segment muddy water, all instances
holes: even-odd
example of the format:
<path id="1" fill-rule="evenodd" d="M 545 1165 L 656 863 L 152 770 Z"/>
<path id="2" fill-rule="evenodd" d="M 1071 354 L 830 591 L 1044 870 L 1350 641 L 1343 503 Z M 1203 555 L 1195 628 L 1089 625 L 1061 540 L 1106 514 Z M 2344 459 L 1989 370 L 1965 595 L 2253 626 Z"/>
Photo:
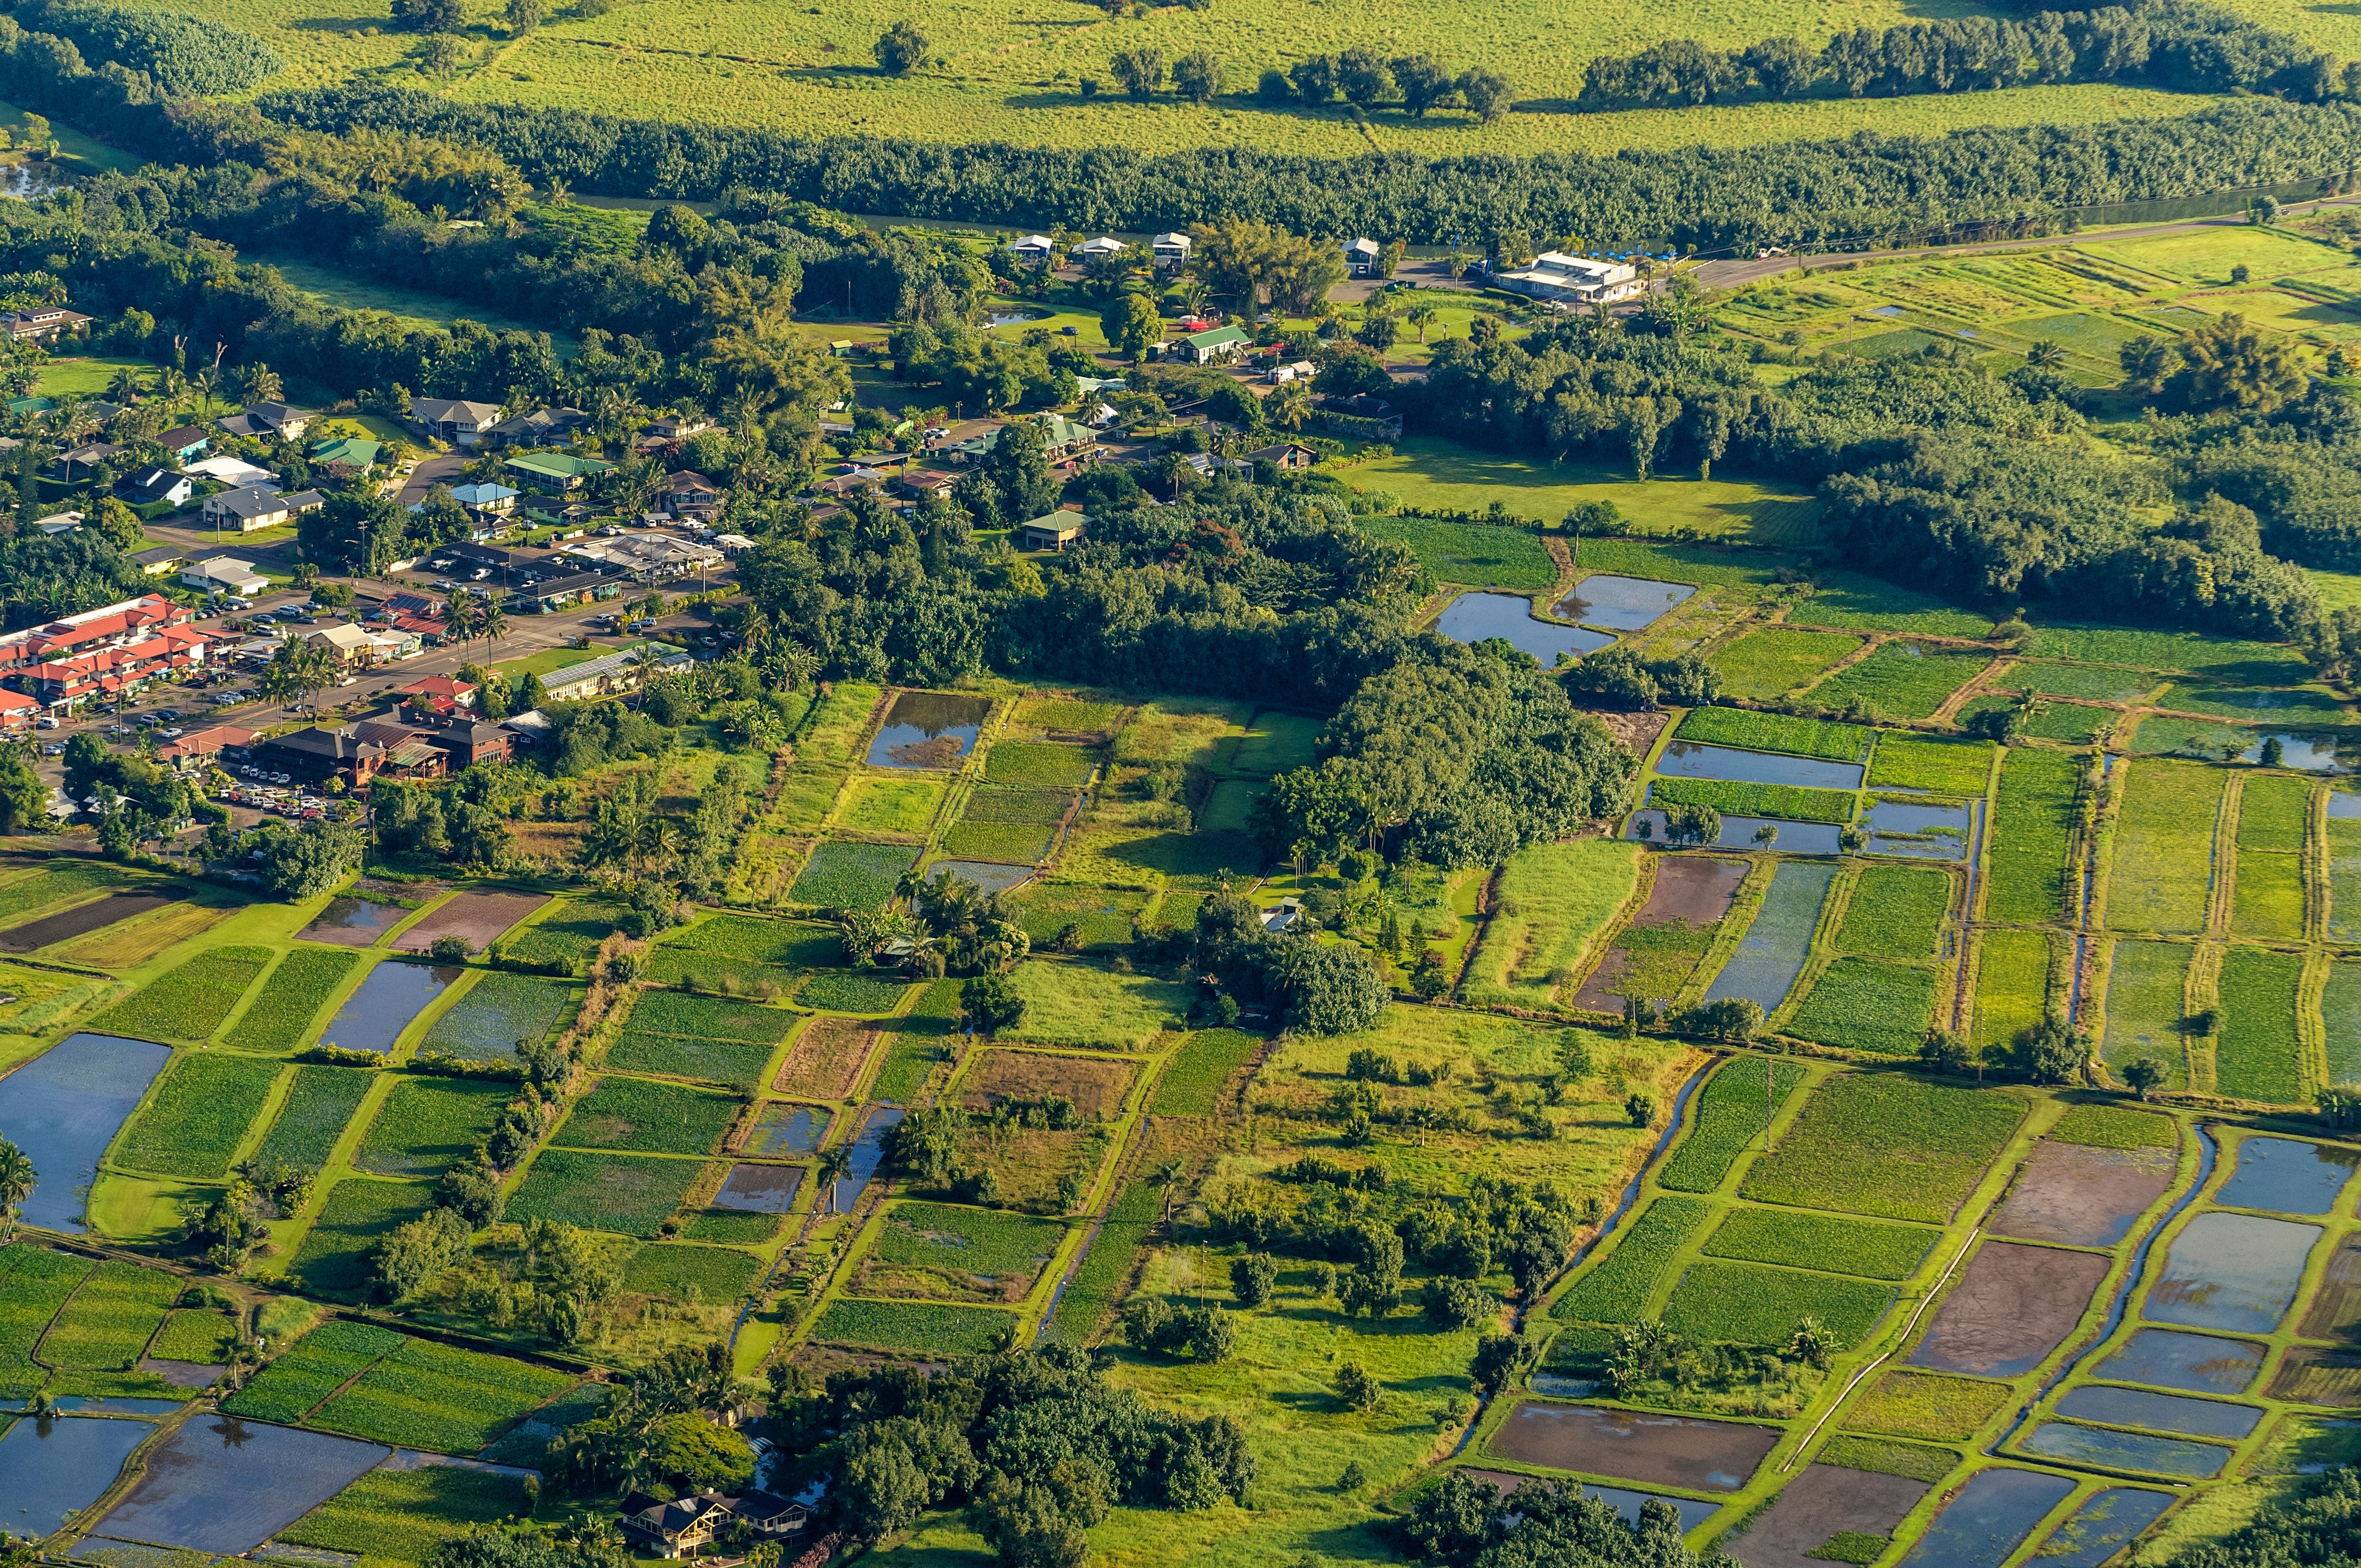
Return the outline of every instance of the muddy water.
<path id="1" fill-rule="evenodd" d="M 809 1154 L 817 1149 L 830 1121 L 830 1112 L 808 1105 L 775 1103 L 765 1107 L 761 1118 L 747 1139 L 746 1152 L 771 1156 Z"/>
<path id="2" fill-rule="evenodd" d="M 1842 829 L 1838 825 L 1785 821 L 1723 814 L 1721 832 L 1712 848 L 1752 850 L 1772 847 L 1789 854 L 1839 854 Z M 1623 836 L 1637 842 L 1664 843 L 1665 815 L 1660 808 L 1634 812 Z M 1776 833 L 1775 840 L 1760 840 L 1756 836 L 1767 828 Z"/>
<path id="3" fill-rule="evenodd" d="M 2248 1342 L 2159 1329 L 2141 1329 L 2095 1368 L 2095 1375 L 2108 1379 L 2201 1392 L 2233 1394 L 2246 1392 L 2260 1371 L 2267 1346 Z"/>
<path id="4" fill-rule="evenodd" d="M 1938 1311 L 1925 1339 L 1908 1359 L 1911 1365 L 2007 1379 L 2030 1371 L 2054 1352 L 2081 1320 L 2110 1263 L 2103 1255 L 1993 1241 L 1983 1244 Z"/>
<path id="5" fill-rule="evenodd" d="M 742 1164 L 735 1165 L 711 1204 L 715 1208 L 761 1213 L 785 1214 L 791 1210 L 804 1173 L 800 1167 Z"/>
<path id="6" fill-rule="evenodd" d="M 2081 1246 L 2107 1247 L 2121 1244 L 2139 1217 L 2170 1185 L 2176 1165 L 2170 1150 L 2115 1150 L 2064 1145 L 2044 1140 L 2037 1144 L 2004 1202 L 1987 1227 L 1995 1234 Z"/>
<path id="7" fill-rule="evenodd" d="M 2310 1250 L 2323 1234 L 2318 1226 L 2239 1214 L 2207 1212 L 2197 1215 L 2170 1244 L 2164 1272 L 2151 1291 L 2142 1315 L 2150 1321 L 2259 1334 L 2269 1333 L 2291 1306 Z"/>
<path id="8" fill-rule="evenodd" d="M 1690 585 L 1601 574 L 1584 578 L 1554 607 L 1554 613 L 1565 620 L 1622 630 L 1637 630 L 1644 628 L 1695 595 L 1697 589 Z"/>
<path id="9" fill-rule="evenodd" d="M 2211 1478 L 2221 1474 L 2233 1454 L 2231 1448 L 2178 1439 L 2107 1430 L 2064 1421 L 2049 1421 L 2038 1426 L 2021 1444 L 2026 1453 L 2071 1464 L 2194 1479 Z"/>
<path id="10" fill-rule="evenodd" d="M 2264 1412 L 2254 1407 L 2127 1388 L 2090 1386 L 2074 1389 L 2062 1398 L 2055 1408 L 2060 1416 L 2114 1426 L 2138 1427 L 2186 1436 L 2236 1439 L 2252 1433 Z"/>
<path id="11" fill-rule="evenodd" d="M 1708 992 L 1708 1001 L 1739 998 L 1755 1001 L 1768 1014 L 1776 1010 L 1803 968 L 1837 866 L 1826 862 L 1783 861 L 1779 861 L 1759 913 Z"/>
<path id="12" fill-rule="evenodd" d="M 148 1455 L 146 1475 L 96 1527 L 97 1532 L 117 1539 L 227 1554 L 248 1552 L 392 1454 L 390 1447 L 214 1414 L 194 1417 Z"/>
<path id="13" fill-rule="evenodd" d="M 981 725 L 990 709 L 989 698 L 907 690 L 898 696 L 870 748 L 867 760 L 872 766 L 911 769 L 946 769 L 955 766 L 972 751 Z"/>
<path id="14" fill-rule="evenodd" d="M 1813 1553 L 1839 1533 L 1888 1537 L 1929 1489 L 1927 1483 L 1815 1463 L 1779 1493 L 1772 1507 L 1741 1534 L 1719 1543 L 1746 1568 L 1817 1568 L 1828 1560 Z"/>
<path id="15" fill-rule="evenodd" d="M 1654 771 L 1666 776 L 1848 790 L 1859 788 L 1864 773 L 1862 764 L 1741 750 L 1723 746 L 1675 740 L 1665 746 Z"/>
<path id="16" fill-rule="evenodd" d="M 2034 1560 L 2039 1568 L 2100 1568 L 2114 1559 L 2171 1506 L 2173 1495 L 2137 1487 L 2114 1487 L 2092 1495 L 2045 1541 Z"/>
<path id="17" fill-rule="evenodd" d="M 390 1052 L 401 1035 L 423 1011 L 467 971 L 462 968 L 386 961 L 373 969 L 321 1034 L 322 1041 L 346 1049 Z"/>
<path id="18" fill-rule="evenodd" d="M 357 947 L 368 947 L 412 913 L 400 905 L 346 895 L 332 899 L 318 916 L 298 935 L 304 940 Z"/>
<path id="19" fill-rule="evenodd" d="M 2007 1467 L 1994 1467 L 1978 1473 L 1941 1511 L 1923 1537 L 1902 1561 L 1901 1568 L 1999 1568 L 2040 1522 L 2043 1517 L 2074 1490 L 2076 1483 L 2066 1476 Z"/>
<path id="20" fill-rule="evenodd" d="M 1521 1402 L 1491 1441 L 1489 1452 L 1499 1458 L 1543 1466 L 1702 1491 L 1734 1491 L 1741 1488 L 1782 1436 L 1774 1428 L 1630 1410 L 1528 1401 Z"/>

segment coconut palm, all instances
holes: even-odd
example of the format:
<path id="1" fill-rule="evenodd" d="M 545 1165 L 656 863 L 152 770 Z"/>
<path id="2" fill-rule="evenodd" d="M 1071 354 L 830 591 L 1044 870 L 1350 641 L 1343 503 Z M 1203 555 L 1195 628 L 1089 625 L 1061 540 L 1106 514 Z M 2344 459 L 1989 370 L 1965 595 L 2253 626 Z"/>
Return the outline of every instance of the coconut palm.
<path id="1" fill-rule="evenodd" d="M 2054 340 L 2041 339 L 2033 344 L 2026 356 L 2027 366 L 2037 369 L 2050 370 L 2061 367 L 2065 361 L 2065 352 L 2060 345 Z"/>
<path id="2" fill-rule="evenodd" d="M 482 614 L 481 630 L 483 637 L 490 641 L 497 641 L 505 635 L 508 629 L 508 620 L 504 609 L 497 604 L 493 604 Z"/>
<path id="3" fill-rule="evenodd" d="M 1182 1184 L 1185 1174 L 1185 1167 L 1180 1159 L 1173 1158 L 1165 1161 L 1156 1171 L 1152 1179 L 1162 1193 L 1163 1202 L 1163 1220 L 1169 1223 L 1175 1193 Z"/>
<path id="4" fill-rule="evenodd" d="M 822 1199 L 828 1213 L 835 1212 L 835 1191 L 837 1184 L 849 1171 L 851 1157 L 849 1146 L 840 1144 L 820 1152 L 816 1162 L 816 1177 L 824 1189 Z"/>
<path id="5" fill-rule="evenodd" d="M 37 1183 L 37 1173 L 29 1157 L 18 1146 L 5 1138 L 0 1138 L 0 1245 L 13 1239 L 22 1206 L 31 1194 Z"/>
<path id="6" fill-rule="evenodd" d="M 107 386 L 107 398 L 120 406 L 128 406 L 139 397 L 141 389 L 137 373 L 132 367 L 125 366 L 117 368 Z"/>

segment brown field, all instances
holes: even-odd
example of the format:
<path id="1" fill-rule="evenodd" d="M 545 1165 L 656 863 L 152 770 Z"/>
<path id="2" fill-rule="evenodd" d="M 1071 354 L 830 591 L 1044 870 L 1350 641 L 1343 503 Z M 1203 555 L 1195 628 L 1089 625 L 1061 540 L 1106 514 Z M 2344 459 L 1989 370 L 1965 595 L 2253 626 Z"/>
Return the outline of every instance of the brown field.
<path id="1" fill-rule="evenodd" d="M 774 1089 L 784 1094 L 835 1102 L 848 1098 L 858 1082 L 869 1058 L 887 1034 L 886 1025 L 834 1017 L 819 1017 L 807 1025 L 796 1039 L 774 1080 Z"/>
<path id="2" fill-rule="evenodd" d="M 1634 926 L 1661 927 L 1681 920 L 1696 926 L 1712 925 L 1725 916 L 1749 869 L 1744 861 L 1703 858 L 1659 857 L 1655 880 L 1645 905 L 1633 919 Z"/>
<path id="3" fill-rule="evenodd" d="M 1697 1490 L 1733 1491 L 1740 1489 L 1778 1442 L 1782 1432 L 1774 1428 L 1639 1411 L 1528 1400 L 1520 1404 L 1492 1439 L 1488 1452 L 1500 1458 L 1543 1467 Z"/>
<path id="4" fill-rule="evenodd" d="M 2290 1351 L 2268 1386 L 2271 1398 L 2340 1408 L 2361 1407 L 2361 1356 L 2334 1350 L 2298 1346 Z"/>
<path id="5" fill-rule="evenodd" d="M 166 906 L 175 900 L 153 892 L 116 892 L 90 902 L 20 925 L 0 934 L 0 952 L 24 953 L 88 934 Z"/>
<path id="6" fill-rule="evenodd" d="M 1811 1553 L 1839 1533 L 1887 1537 L 1930 1488 L 1925 1482 L 1815 1463 L 1780 1493 L 1772 1507 L 1740 1535 L 1723 1545 L 1745 1568 L 1817 1568 L 1824 1560 Z"/>
<path id="7" fill-rule="evenodd" d="M 986 1051 L 977 1070 L 963 1090 L 963 1102 L 971 1109 L 985 1109 L 1000 1099 L 1037 1099 L 1052 1094 L 1066 1096 L 1087 1118 L 1104 1119 L 1118 1112 L 1136 1075 L 1136 1067 L 1126 1062 L 995 1048 Z"/>
<path id="8" fill-rule="evenodd" d="M 131 967 L 148 960 L 175 944 L 197 936 L 234 913 L 234 909 L 185 902 L 135 924 L 123 923 L 60 950 L 56 956 L 66 961 L 102 967 Z"/>
<path id="9" fill-rule="evenodd" d="M 2361 1328 L 2361 1241 L 2349 1239 L 2328 1259 L 2321 1283 L 2304 1317 L 2301 1331 L 2304 1338 L 2349 1342 L 2356 1339 L 2356 1328 Z"/>
<path id="10" fill-rule="evenodd" d="M 2037 1366 L 2053 1352 L 2079 1322 L 2110 1263 L 2106 1256 L 2003 1242 L 1984 1244 L 1937 1312 L 1932 1327 L 1909 1360 L 1911 1365 L 1981 1376 L 2013 1378 Z"/>
<path id="11" fill-rule="evenodd" d="M 396 950 L 414 953 L 427 951 L 435 940 L 447 936 L 460 936 L 475 951 L 485 948 L 504 933 L 550 901 L 541 894 L 473 893 L 459 894 L 403 933 L 393 944 Z"/>
<path id="12" fill-rule="evenodd" d="M 2174 1171 L 2174 1157 L 2169 1150 L 2120 1150 L 2055 1144 L 2045 1140 L 2037 1145 L 2004 1202 L 1987 1227 L 1996 1234 L 2081 1246 L 2111 1246 L 2122 1241 L 2140 1214 L 2166 1190 Z"/>

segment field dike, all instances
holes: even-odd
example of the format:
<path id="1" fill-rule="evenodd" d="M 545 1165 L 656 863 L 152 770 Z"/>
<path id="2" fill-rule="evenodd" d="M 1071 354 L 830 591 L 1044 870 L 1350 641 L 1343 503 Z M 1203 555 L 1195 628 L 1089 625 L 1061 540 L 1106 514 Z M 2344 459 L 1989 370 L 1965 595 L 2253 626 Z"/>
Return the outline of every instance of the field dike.
<path id="1" fill-rule="evenodd" d="M 2208 935 L 2224 936 L 2232 930 L 2236 880 L 2238 817 L 2246 783 L 2243 774 L 2231 773 L 2221 794 L 2211 851 L 2212 876 L 2207 907 L 2206 928 Z"/>

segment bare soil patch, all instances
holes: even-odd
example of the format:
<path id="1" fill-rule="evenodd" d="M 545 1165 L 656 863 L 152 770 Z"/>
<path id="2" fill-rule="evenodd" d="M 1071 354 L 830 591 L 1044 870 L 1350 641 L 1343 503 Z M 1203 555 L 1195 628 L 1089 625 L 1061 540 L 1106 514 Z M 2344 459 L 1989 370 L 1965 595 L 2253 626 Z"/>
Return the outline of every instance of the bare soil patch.
<path id="1" fill-rule="evenodd" d="M 1646 927 L 1668 926 L 1678 920 L 1702 927 L 1716 924 L 1727 914 L 1748 871 L 1744 862 L 1699 857 L 1659 858 L 1656 874 L 1648 900 L 1631 924 Z"/>
<path id="2" fill-rule="evenodd" d="M 801 1097 L 832 1101 L 846 1099 L 854 1088 L 870 1056 L 887 1034 L 884 1024 L 833 1017 L 817 1017 L 795 1040 L 773 1086 L 780 1092 Z"/>
<path id="3" fill-rule="evenodd" d="M 1597 719 L 1637 755 L 1644 757 L 1668 721 L 1670 716 L 1663 710 L 1634 711 L 1581 710 L 1587 717 Z"/>
<path id="4" fill-rule="evenodd" d="M 448 936 L 459 936 L 476 951 L 489 947 L 500 936 L 550 901 L 540 894 L 487 893 L 461 893 L 395 939 L 394 948 L 406 952 L 426 952 L 437 939 Z"/>
<path id="5" fill-rule="evenodd" d="M 2169 1150 L 2122 1150 L 2057 1144 L 2045 1140 L 2037 1143 L 1989 1228 L 1998 1235 L 2084 1246 L 2112 1246 L 2121 1242 L 2142 1212 L 2164 1193 L 2172 1177 L 2175 1158 Z"/>
<path id="6" fill-rule="evenodd" d="M 2361 1338 L 2356 1329 L 2361 1329 L 2361 1241 L 2349 1239 L 2330 1255 L 2320 1285 L 2303 1318 L 2301 1332 L 2304 1338 L 2351 1342 Z"/>
<path id="7" fill-rule="evenodd" d="M 1624 1004 L 1623 995 L 1614 988 L 1622 981 L 1631 955 L 1621 947 L 1614 947 L 1604 954 L 1576 996 L 1574 1005 L 1579 1008 L 1599 1012 L 1620 1012 Z"/>
<path id="8" fill-rule="evenodd" d="M 1521 1403 L 1494 1437 L 1488 1451 L 1499 1458 L 1543 1466 L 1697 1490 L 1732 1491 L 1740 1489 L 1776 1444 L 1781 1434 L 1776 1429 L 1719 1420 L 1529 1400 Z"/>
<path id="9" fill-rule="evenodd" d="M 1053 1094 L 1070 1098 L 1083 1115 L 1097 1120 L 1114 1114 L 1120 1107 L 1136 1074 L 1135 1066 L 1123 1062 L 992 1048 L 965 1090 L 962 1102 L 971 1109 L 985 1109 L 1000 1099 L 1036 1099 Z"/>
<path id="10" fill-rule="evenodd" d="M 2103 1255 L 2004 1242 L 1989 1242 L 1982 1246 L 1938 1310 L 1929 1332 L 1909 1359 L 1911 1365 L 1972 1375 L 2007 1378 L 2028 1372 L 2053 1353 L 2080 1321 L 2110 1262 Z"/>
<path id="11" fill-rule="evenodd" d="M 1839 1533 L 1888 1537 L 1929 1488 L 1925 1482 L 1815 1463 L 1779 1494 L 1772 1508 L 1741 1535 L 1724 1541 L 1722 1548 L 1747 1568 L 1817 1568 L 1827 1560 L 1811 1555 Z"/>
<path id="12" fill-rule="evenodd" d="M 152 1358 L 146 1358 L 139 1363 L 139 1370 L 153 1375 L 176 1387 L 200 1389 L 210 1387 L 222 1375 L 225 1368 L 198 1363 Z"/>
<path id="13" fill-rule="evenodd" d="M 159 909 L 175 901 L 153 892 L 116 892 L 88 903 L 18 926 L 0 934 L 0 951 L 26 954 L 55 943 L 89 934 L 125 920 Z"/>

